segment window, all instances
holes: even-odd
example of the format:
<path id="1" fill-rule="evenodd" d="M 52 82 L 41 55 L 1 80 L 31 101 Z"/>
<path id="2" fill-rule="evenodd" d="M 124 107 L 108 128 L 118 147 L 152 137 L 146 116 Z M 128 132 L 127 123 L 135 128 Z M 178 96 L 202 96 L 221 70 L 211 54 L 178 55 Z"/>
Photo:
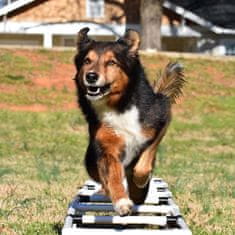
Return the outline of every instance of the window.
<path id="1" fill-rule="evenodd" d="M 18 1 L 16 0 L 0 0 L 0 8 L 12 3 L 13 2 Z"/>
<path id="2" fill-rule="evenodd" d="M 6 5 L 7 3 L 7 1 L 5 0 L 0 0 L 0 8 Z"/>
<path id="3" fill-rule="evenodd" d="M 87 0 L 86 3 L 86 9 L 87 9 L 86 11 L 87 17 L 92 18 L 100 18 L 104 16 L 104 0 Z"/>
<path id="4" fill-rule="evenodd" d="M 75 37 L 71 37 L 67 36 L 68 37 L 64 37 L 63 40 L 63 46 L 66 47 L 75 47 L 76 43 L 76 38 Z"/>
<path id="5" fill-rule="evenodd" d="M 226 55 L 235 55 L 235 42 L 234 44 L 230 44 L 230 45 L 226 47 Z"/>

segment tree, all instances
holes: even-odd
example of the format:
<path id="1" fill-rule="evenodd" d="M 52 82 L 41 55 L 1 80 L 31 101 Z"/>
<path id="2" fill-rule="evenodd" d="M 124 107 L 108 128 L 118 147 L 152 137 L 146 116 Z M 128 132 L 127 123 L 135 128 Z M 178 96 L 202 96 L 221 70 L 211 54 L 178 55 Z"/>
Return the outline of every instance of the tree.
<path id="1" fill-rule="evenodd" d="M 157 51 L 161 50 L 161 28 L 162 10 L 163 0 L 141 0 L 140 8 L 141 22 L 141 46 L 143 50 L 149 50 L 147 49 L 157 50 Z"/>

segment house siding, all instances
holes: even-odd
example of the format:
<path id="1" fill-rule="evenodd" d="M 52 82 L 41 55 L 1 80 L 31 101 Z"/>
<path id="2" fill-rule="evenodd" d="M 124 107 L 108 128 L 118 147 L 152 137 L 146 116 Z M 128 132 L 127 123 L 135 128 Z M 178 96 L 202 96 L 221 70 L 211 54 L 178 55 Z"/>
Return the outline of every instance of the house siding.
<path id="1" fill-rule="evenodd" d="M 140 0 L 126 1 L 124 4 L 124 0 L 106 0 L 104 6 L 104 16 L 100 18 L 88 18 L 86 14 L 86 6 L 87 0 L 41 0 L 26 7 L 16 11 L 8 16 L 11 21 L 22 22 L 41 22 L 45 23 L 48 22 L 52 23 L 59 22 L 80 21 L 84 21 L 109 24 L 111 23 L 124 24 L 140 24 Z M 175 15 L 168 11 L 164 10 L 164 14 L 162 20 L 162 24 L 172 24 L 177 25 L 181 21 Z"/>
<path id="2" fill-rule="evenodd" d="M 57 22 L 80 21 L 94 21 L 98 23 L 114 23 L 112 22 L 121 23 L 125 23 L 124 12 L 123 8 L 119 6 L 123 6 L 123 1 L 114 1 L 120 4 L 115 4 L 109 3 L 109 1 L 105 2 L 104 17 L 99 18 L 95 19 L 89 18 L 86 15 L 86 0 L 47 0 L 45 1 L 41 1 L 40 4 L 30 6 L 25 9 L 20 10 L 13 15 L 9 16 L 10 20 L 20 22 L 27 22 L 25 21 L 34 22 Z"/>

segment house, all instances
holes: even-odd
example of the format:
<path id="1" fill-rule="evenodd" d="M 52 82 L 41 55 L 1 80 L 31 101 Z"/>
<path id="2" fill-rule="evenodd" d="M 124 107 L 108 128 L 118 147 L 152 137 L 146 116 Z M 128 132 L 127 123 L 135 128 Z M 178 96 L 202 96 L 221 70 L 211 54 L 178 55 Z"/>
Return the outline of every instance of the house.
<path id="1" fill-rule="evenodd" d="M 87 26 L 91 29 L 90 33 L 95 39 L 105 40 L 114 39 L 122 35 L 126 28 L 133 28 L 140 31 L 140 14 L 139 12 L 140 0 L 131 0 L 127 1 L 121 0 L 24 0 L 0 0 L 0 45 L 35 46 L 42 46 L 46 48 L 57 47 L 70 47 L 75 45 L 76 41 L 76 33 L 83 27 Z M 231 54 L 235 54 L 235 29 L 227 27 L 218 23 L 219 19 L 215 22 L 200 11 L 194 11 L 189 7 L 188 2 L 197 2 L 194 0 L 184 0 L 180 1 L 176 0 L 165 0 L 163 6 L 162 29 L 162 44 L 163 50 L 169 51 L 192 52 L 198 52 L 221 55 Z M 235 5 L 234 7 L 234 16 L 235 14 Z M 211 1 L 206 0 L 204 2 Z"/>

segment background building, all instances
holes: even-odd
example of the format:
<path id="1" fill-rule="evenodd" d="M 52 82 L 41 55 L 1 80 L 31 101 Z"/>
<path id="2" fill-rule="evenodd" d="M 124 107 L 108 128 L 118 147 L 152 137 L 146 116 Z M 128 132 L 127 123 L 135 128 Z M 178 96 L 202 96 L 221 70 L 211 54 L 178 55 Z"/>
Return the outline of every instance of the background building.
<path id="1" fill-rule="evenodd" d="M 119 0 L 18 0 L 0 0 L 0 45 L 31 46 L 42 46 L 46 48 L 57 47 L 70 47 L 75 45 L 76 41 L 76 33 L 83 27 L 87 26 L 91 29 L 90 33 L 94 38 L 104 40 L 114 39 L 122 35 L 126 28 L 132 28 L 140 30 L 140 16 L 139 12 L 140 0 L 133 0 L 129 1 Z M 200 4 L 195 0 L 184 1 L 170 0 L 172 1 L 165 0 L 163 6 L 162 29 L 162 49 L 166 51 L 193 52 L 198 52 L 215 54 L 220 55 L 231 55 L 235 54 L 235 32 L 234 27 L 235 23 L 235 3 L 223 0 L 219 1 L 207 0 Z M 219 14 L 216 14 L 216 9 L 220 9 Z M 215 14 L 209 14 L 212 10 Z"/>

